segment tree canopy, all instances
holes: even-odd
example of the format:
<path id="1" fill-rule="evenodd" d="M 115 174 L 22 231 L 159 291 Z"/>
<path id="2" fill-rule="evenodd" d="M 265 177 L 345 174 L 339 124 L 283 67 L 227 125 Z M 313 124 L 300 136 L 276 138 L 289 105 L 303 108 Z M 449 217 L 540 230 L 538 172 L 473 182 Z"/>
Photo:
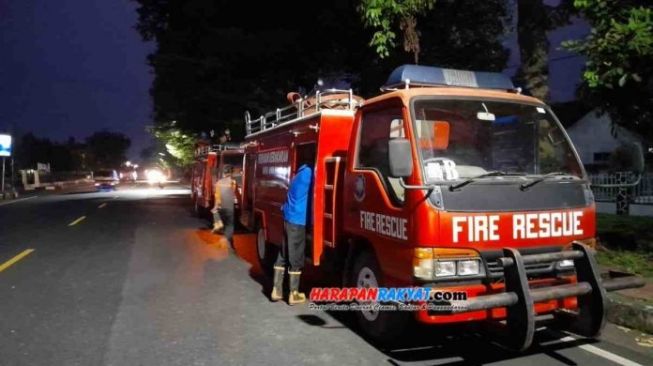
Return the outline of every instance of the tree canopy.
<path id="1" fill-rule="evenodd" d="M 377 29 L 368 27 L 361 17 L 361 6 L 372 3 L 353 0 L 338 0 L 330 2 L 309 2 L 293 0 L 284 2 L 236 2 L 224 0 L 133 0 L 139 3 L 137 28 L 145 40 L 155 41 L 157 48 L 148 58 L 155 76 L 151 91 L 154 103 L 153 122 L 161 139 L 172 136 L 161 132 L 170 127 L 171 121 L 177 121 L 174 129 L 189 137 L 214 130 L 218 135 L 228 127 L 237 142 L 243 135 L 243 114 L 247 109 L 254 115 L 266 112 L 286 103 L 285 96 L 290 91 L 310 92 L 319 78 L 349 82 L 358 94 L 365 96 L 375 95 L 393 68 L 402 64 L 414 62 L 413 53 L 395 52 L 397 45 L 383 59 L 369 43 Z M 401 26 L 401 17 L 409 14 L 419 25 L 420 63 L 463 68 L 472 67 L 485 70 L 501 70 L 505 65 L 507 53 L 500 43 L 504 32 L 503 19 L 506 13 L 504 0 L 490 0 L 479 3 L 471 0 L 441 0 L 431 6 L 420 8 L 423 12 L 401 12 L 392 27 Z"/>
<path id="2" fill-rule="evenodd" d="M 585 40 L 567 42 L 564 46 L 587 57 L 586 68 L 583 75 L 584 83 L 579 94 L 589 104 L 598 106 L 604 111 L 609 113 L 613 121 L 638 132 L 650 139 L 653 138 L 653 57 L 653 5 L 647 0 L 577 0 L 573 3 L 582 13 L 592 27 L 592 31 Z"/>
<path id="3" fill-rule="evenodd" d="M 391 48 L 396 47 L 396 34 L 393 28 L 398 27 L 403 32 L 403 45 L 404 51 L 409 52 L 413 54 L 415 64 L 419 64 L 420 44 L 419 39 L 420 35 L 417 29 L 417 17 L 428 10 L 432 9 L 437 0 L 407 0 L 403 1 L 387 0 L 362 0 L 358 8 L 362 15 L 365 25 L 374 28 L 375 31 L 370 42 L 379 56 L 383 58 L 389 56 Z"/>
<path id="4" fill-rule="evenodd" d="M 130 139 L 122 133 L 106 131 L 107 130 L 94 133 L 85 139 L 88 164 L 89 168 L 94 169 L 119 168 L 127 159 L 126 156 L 127 151 L 131 144 Z"/>

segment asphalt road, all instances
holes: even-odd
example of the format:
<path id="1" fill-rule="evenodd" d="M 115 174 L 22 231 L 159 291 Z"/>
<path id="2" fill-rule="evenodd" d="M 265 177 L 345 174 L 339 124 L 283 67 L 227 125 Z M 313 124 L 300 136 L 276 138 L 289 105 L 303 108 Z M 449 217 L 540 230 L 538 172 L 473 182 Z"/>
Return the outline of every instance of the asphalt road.
<path id="1" fill-rule="evenodd" d="M 534 348 L 523 354 L 510 352 L 493 343 L 489 337 L 469 328 L 440 330 L 415 328 L 392 348 L 381 349 L 360 336 L 352 322 L 342 315 L 311 311 L 305 306 L 290 307 L 283 303 L 270 303 L 265 294 L 269 286 L 254 263 L 254 236 L 242 233 L 235 236 L 236 254 L 220 243 L 220 237 L 209 233 L 204 223 L 191 216 L 187 190 L 170 187 L 163 190 L 128 187 L 115 192 L 48 195 L 0 205 L 0 365 L 283 365 L 319 364 L 374 365 L 452 365 L 475 364 L 526 365 L 653 365 L 653 351 L 636 344 L 639 333 L 608 326 L 600 343 L 548 330 L 538 331 Z"/>

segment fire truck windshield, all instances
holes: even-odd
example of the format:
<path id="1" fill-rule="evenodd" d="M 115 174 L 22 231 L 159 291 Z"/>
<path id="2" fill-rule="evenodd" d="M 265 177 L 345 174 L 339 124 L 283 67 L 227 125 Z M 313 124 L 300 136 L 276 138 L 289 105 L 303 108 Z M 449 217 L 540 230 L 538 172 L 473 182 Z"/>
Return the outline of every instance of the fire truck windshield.
<path id="1" fill-rule="evenodd" d="M 549 110 L 541 106 L 493 100 L 447 99 L 419 99 L 414 102 L 413 111 L 415 134 L 422 161 L 426 183 L 441 183 L 465 180 L 476 177 L 495 180 L 515 176 L 540 176 L 555 172 L 569 176 L 582 177 L 583 171 L 567 137 Z M 486 174 L 490 172 L 502 172 L 502 174 Z"/>

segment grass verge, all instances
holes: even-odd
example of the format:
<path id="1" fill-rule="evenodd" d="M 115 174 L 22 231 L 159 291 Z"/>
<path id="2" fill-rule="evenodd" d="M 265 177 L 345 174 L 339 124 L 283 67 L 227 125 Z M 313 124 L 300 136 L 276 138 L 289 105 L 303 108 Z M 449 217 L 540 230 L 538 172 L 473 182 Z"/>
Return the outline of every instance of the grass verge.
<path id="1" fill-rule="evenodd" d="M 597 259 L 599 264 L 605 267 L 617 269 L 638 274 L 649 279 L 653 279 L 653 254 L 649 253 L 645 253 L 637 251 L 621 250 L 600 249 L 597 254 Z"/>

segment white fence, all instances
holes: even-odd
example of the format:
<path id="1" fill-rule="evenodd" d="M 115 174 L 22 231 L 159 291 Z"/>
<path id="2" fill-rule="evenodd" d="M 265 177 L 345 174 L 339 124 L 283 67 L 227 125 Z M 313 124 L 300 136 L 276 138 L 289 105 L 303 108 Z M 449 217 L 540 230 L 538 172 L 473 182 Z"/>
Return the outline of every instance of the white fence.
<path id="1" fill-rule="evenodd" d="M 641 182 L 637 186 L 630 188 L 629 195 L 631 199 L 631 203 L 653 205 L 653 174 L 647 173 L 642 176 Z M 589 177 L 593 185 L 594 184 L 618 184 L 622 182 L 622 178 L 624 178 L 624 173 L 615 173 L 611 174 L 590 174 Z M 596 201 L 607 202 L 614 202 L 619 188 L 601 188 L 594 186 L 592 188 Z M 625 179 L 632 182 L 635 177 L 629 174 Z"/>

